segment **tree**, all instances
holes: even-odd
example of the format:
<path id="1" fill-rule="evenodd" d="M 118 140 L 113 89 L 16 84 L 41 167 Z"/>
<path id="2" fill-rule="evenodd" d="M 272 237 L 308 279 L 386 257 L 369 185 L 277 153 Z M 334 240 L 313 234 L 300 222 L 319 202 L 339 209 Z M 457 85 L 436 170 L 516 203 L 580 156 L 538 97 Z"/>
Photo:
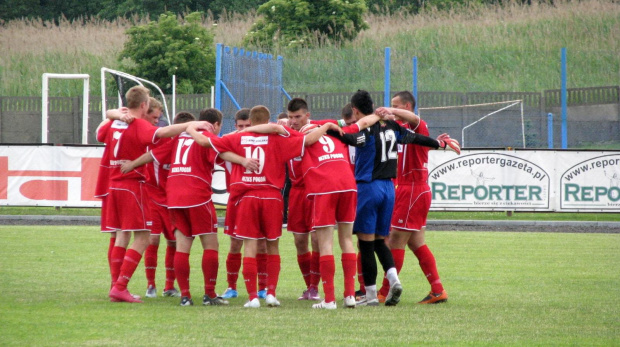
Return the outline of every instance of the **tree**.
<path id="1" fill-rule="evenodd" d="M 208 8 L 213 14 L 217 18 L 221 15 L 224 9 L 225 9 L 227 13 L 232 13 L 234 12 L 243 14 L 251 10 L 256 9 L 262 4 L 268 0 L 213 0 Z"/>
<path id="2" fill-rule="evenodd" d="M 183 94 L 208 93 L 214 82 L 215 66 L 215 56 L 213 40 L 213 34 L 201 25 L 202 15 L 197 12 L 187 15 L 182 23 L 177 20 L 177 16 L 169 12 L 161 15 L 158 20 L 128 29 L 127 33 L 129 36 L 119 57 L 123 71 L 152 81 L 159 85 L 165 93 L 170 93 L 172 88 L 171 83 L 172 76 L 176 75 L 178 81 L 177 92 Z"/>
<path id="3" fill-rule="evenodd" d="M 365 0 L 370 12 L 384 14 L 389 14 L 402 12 L 407 13 L 419 13 L 424 8 L 435 8 L 439 10 L 445 10 L 475 3 L 499 3 L 503 0 L 417 0 L 413 1 L 409 0 Z M 528 0 L 520 0 L 524 2 Z"/>
<path id="4" fill-rule="evenodd" d="M 264 15 L 251 28 L 243 43 L 264 48 L 281 47 L 311 44 L 316 41 L 317 36 L 338 42 L 353 40 L 360 31 L 368 28 L 367 23 L 362 19 L 367 9 L 364 0 L 316 0 L 312 1 L 300 0 L 270 0 L 259 7 L 258 14 Z"/>

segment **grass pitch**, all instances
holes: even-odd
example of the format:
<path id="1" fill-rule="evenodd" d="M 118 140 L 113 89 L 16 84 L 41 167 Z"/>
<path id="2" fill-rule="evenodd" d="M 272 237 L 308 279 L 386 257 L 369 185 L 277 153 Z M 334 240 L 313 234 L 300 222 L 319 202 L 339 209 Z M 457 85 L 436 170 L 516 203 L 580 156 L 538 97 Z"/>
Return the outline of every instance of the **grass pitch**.
<path id="1" fill-rule="evenodd" d="M 304 288 L 297 264 L 292 236 L 285 232 L 281 241 L 282 269 L 277 295 L 283 306 L 277 308 L 243 309 L 246 298 L 243 282 L 239 280 L 240 297 L 232 300 L 230 307 L 203 307 L 200 303 L 202 292 L 202 276 L 199 268 L 201 249 L 197 241 L 192 254 L 192 290 L 197 306 L 178 307 L 179 298 L 146 299 L 144 304 L 111 303 L 108 299 L 107 236 L 100 234 L 95 227 L 0 226 L 0 314 L 1 345 L 334 345 L 409 345 L 413 344 L 496 345 L 620 345 L 620 275 L 620 234 L 499 233 L 487 232 L 427 232 L 427 241 L 437 260 L 440 275 L 451 299 L 445 304 L 424 306 L 415 304 L 428 292 L 429 285 L 423 277 L 414 256 L 408 251 L 401 276 L 404 291 L 401 303 L 395 307 L 360 308 L 349 310 L 341 309 L 342 273 L 337 261 L 336 289 L 340 307 L 334 311 L 311 310 L 309 301 L 296 301 Z M 227 238 L 220 234 L 220 269 L 217 292 L 225 290 L 225 259 L 229 243 Z M 142 263 L 128 286 L 132 292 L 143 295 L 146 285 Z M 160 289 L 163 284 L 163 267 L 164 247 L 161 243 L 157 279 Z"/>

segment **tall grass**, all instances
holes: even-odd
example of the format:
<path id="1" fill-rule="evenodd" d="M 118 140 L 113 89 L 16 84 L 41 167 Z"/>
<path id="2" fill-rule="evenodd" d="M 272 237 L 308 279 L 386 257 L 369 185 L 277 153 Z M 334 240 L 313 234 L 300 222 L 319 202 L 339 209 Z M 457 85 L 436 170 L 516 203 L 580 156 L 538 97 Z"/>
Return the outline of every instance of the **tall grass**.
<path id="1" fill-rule="evenodd" d="M 455 12 L 442 12 L 428 11 L 418 15 L 368 16 L 371 28 L 360 35 L 356 41 L 343 47 L 331 46 L 319 50 L 309 49 L 301 51 L 297 55 L 285 54 L 287 89 L 292 90 L 335 91 L 351 82 L 368 89 L 383 90 L 384 47 L 390 46 L 392 50 L 392 89 L 410 89 L 412 82 L 412 57 L 417 56 L 419 64 L 419 81 L 421 89 L 427 91 L 537 91 L 560 88 L 560 49 L 567 46 L 569 61 L 569 87 L 583 87 L 618 84 L 620 79 L 620 7 L 617 3 L 595 0 L 578 2 L 555 2 L 555 6 L 535 3 L 531 6 L 523 6 L 513 3 L 503 6 L 480 7 L 474 6 Z"/>
<path id="2" fill-rule="evenodd" d="M 319 36 L 315 39 L 322 42 L 321 48 L 279 49 L 273 53 L 285 56 L 284 81 L 287 91 L 320 92 L 346 92 L 360 88 L 383 90 L 384 47 L 392 48 L 392 89 L 411 89 L 412 57 L 418 56 L 420 89 L 427 91 L 536 91 L 560 88 L 560 47 L 568 47 L 569 87 L 583 87 L 620 84 L 620 3 L 609 0 L 588 0 L 584 1 L 555 1 L 553 5 L 535 2 L 529 7 L 514 2 L 499 6 L 473 6 L 446 12 L 429 9 L 420 14 L 368 15 L 369 30 L 362 32 L 353 42 L 342 45 L 323 41 Z M 39 96 L 41 87 L 41 74 L 45 72 L 72 73 L 89 73 L 93 86 L 98 86 L 99 71 L 102 66 L 118 68 L 117 56 L 126 40 L 125 31 L 135 20 L 120 19 L 110 22 L 93 19 L 75 22 L 63 21 L 57 26 L 47 22 L 24 20 L 11 21 L 0 27 L 0 96 Z M 217 22 L 211 17 L 204 18 L 204 26 L 214 31 L 215 41 L 237 47 L 257 17 L 251 13 L 247 15 L 226 14 Z M 80 82 L 56 81 L 51 91 L 53 97 L 81 94 Z M 94 95 L 99 92 L 98 87 L 92 87 Z"/>

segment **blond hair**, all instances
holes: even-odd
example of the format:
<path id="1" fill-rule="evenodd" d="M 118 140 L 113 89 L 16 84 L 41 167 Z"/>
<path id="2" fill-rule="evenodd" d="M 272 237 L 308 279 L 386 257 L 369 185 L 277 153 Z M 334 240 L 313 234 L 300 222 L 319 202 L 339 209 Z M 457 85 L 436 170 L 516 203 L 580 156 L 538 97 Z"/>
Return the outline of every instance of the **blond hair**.
<path id="1" fill-rule="evenodd" d="M 127 106 L 130 109 L 135 109 L 140 108 L 140 106 L 144 101 L 148 104 L 150 95 L 150 90 L 145 87 L 141 86 L 134 86 L 128 90 L 126 94 Z"/>
<path id="2" fill-rule="evenodd" d="M 252 125 L 263 124 L 265 124 L 269 122 L 270 118 L 270 113 L 269 109 L 265 106 L 262 105 L 258 105 L 253 107 L 250 111 L 250 121 Z"/>
<path id="3" fill-rule="evenodd" d="M 149 100 L 149 108 L 147 112 L 150 113 L 157 109 L 161 111 L 163 111 L 163 104 L 158 100 L 152 97 L 150 97 Z"/>

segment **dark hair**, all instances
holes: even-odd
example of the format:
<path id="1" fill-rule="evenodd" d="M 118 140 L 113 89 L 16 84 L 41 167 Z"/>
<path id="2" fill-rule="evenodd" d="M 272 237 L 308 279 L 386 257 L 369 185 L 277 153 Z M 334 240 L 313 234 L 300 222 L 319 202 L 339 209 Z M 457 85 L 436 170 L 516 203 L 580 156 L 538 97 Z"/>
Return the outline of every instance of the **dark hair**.
<path id="1" fill-rule="evenodd" d="M 411 105 L 412 111 L 415 110 L 416 102 L 415 98 L 411 92 L 407 91 L 402 91 L 395 94 L 394 97 L 398 97 L 403 103 L 410 103 Z"/>
<path id="2" fill-rule="evenodd" d="M 192 114 L 188 112 L 179 112 L 179 114 L 178 112 L 174 118 L 173 123 L 174 124 L 178 124 L 190 122 L 195 120 L 195 116 Z"/>
<path id="3" fill-rule="evenodd" d="M 200 113 L 199 120 L 202 121 L 206 121 L 212 124 L 220 123 L 221 125 L 223 117 L 222 113 L 218 110 L 214 108 L 206 108 L 208 109 L 203 109 Z"/>
<path id="4" fill-rule="evenodd" d="M 351 98 L 351 106 L 359 110 L 362 114 L 367 115 L 372 114 L 374 110 L 373 105 L 373 101 L 368 91 L 362 90 L 358 90 Z"/>
<path id="5" fill-rule="evenodd" d="M 241 108 L 241 109 L 237 111 L 234 118 L 235 118 L 235 125 L 238 120 L 249 120 L 250 110 L 249 108 Z"/>
<path id="6" fill-rule="evenodd" d="M 297 97 L 290 100 L 287 106 L 287 110 L 291 112 L 295 112 L 301 109 L 308 111 L 308 106 L 307 102 L 303 99 Z"/>
<path id="7" fill-rule="evenodd" d="M 278 115 L 278 119 L 287 119 L 288 117 L 287 113 L 283 112 Z"/>
<path id="8" fill-rule="evenodd" d="M 352 112 L 352 108 L 350 102 L 343 107 L 341 111 L 341 115 L 343 119 L 349 119 L 353 116 Z"/>

